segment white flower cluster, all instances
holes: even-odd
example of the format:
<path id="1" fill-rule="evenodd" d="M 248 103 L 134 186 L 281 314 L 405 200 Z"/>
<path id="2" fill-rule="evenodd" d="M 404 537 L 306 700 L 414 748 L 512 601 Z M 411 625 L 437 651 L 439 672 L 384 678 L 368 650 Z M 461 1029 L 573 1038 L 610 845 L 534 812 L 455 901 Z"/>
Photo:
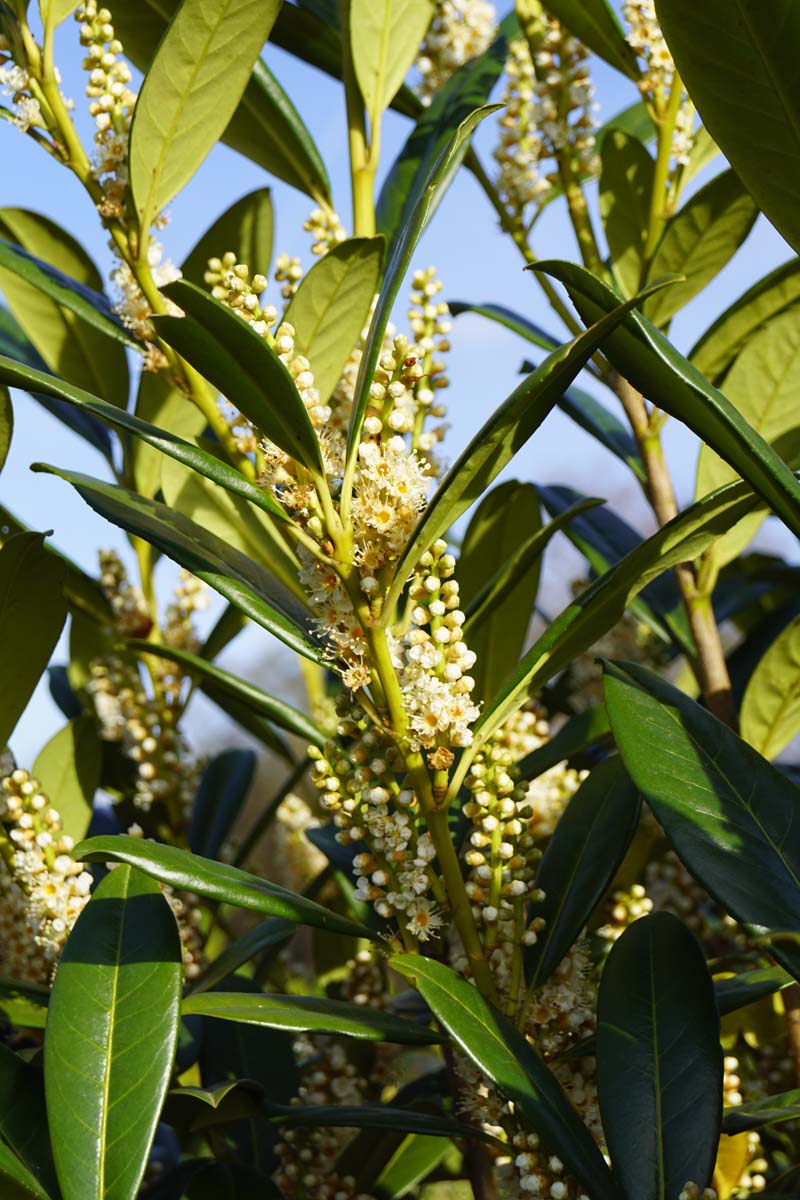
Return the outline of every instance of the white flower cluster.
<path id="1" fill-rule="evenodd" d="M 638 87 L 644 96 L 659 107 L 664 105 L 671 89 L 675 75 L 675 65 L 657 19 L 655 0 L 625 0 L 622 6 L 623 15 L 628 25 L 627 40 L 642 61 L 643 73 Z M 684 165 L 688 162 L 693 140 L 694 110 L 687 93 L 683 92 L 673 135 L 672 156 L 675 163 Z"/>
<path id="2" fill-rule="evenodd" d="M 497 30 L 497 16 L 495 6 L 487 0 L 438 0 L 431 24 L 420 49 L 416 64 L 422 80 L 417 90 L 424 103 L 429 103 L 433 95 L 461 66 L 482 54 L 492 42 Z"/>
<path id="3" fill-rule="evenodd" d="M 93 172 L 104 193 L 97 210 L 104 219 L 126 223 L 130 215 L 129 204 L 128 154 L 132 116 L 137 97 L 129 86 L 132 77 L 130 69 L 122 58 L 123 46 L 115 34 L 110 9 L 97 5 L 97 0 L 84 0 L 74 14 L 80 28 L 80 40 L 87 53 L 82 66 L 90 73 L 86 91 L 96 128 Z M 143 342 L 151 339 L 149 319 L 152 311 L 128 263 L 121 260 L 110 275 L 118 297 L 115 307 L 122 321 Z M 164 259 L 163 247 L 147 230 L 141 234 L 149 237 L 147 261 L 154 284 L 159 289 L 181 277 L 179 269 L 168 259 Z M 152 352 L 145 361 L 146 368 L 155 370 L 163 365 L 163 355 Z M 168 221 L 165 214 L 156 214 L 155 229 L 163 229 Z M 116 254 L 116 242 L 110 245 Z"/>
<path id="4" fill-rule="evenodd" d="M 116 551 L 100 549 L 99 553 L 100 583 L 107 598 L 113 614 L 116 627 L 120 634 L 132 637 L 147 637 L 152 627 L 152 617 L 140 589 L 130 581 L 127 572 Z"/>
<path id="5" fill-rule="evenodd" d="M 49 983 L 67 936 L 88 900 L 93 878 L 72 856 L 73 840 L 64 834 L 60 815 L 43 793 L 39 782 L 22 769 L 16 769 L 0 781 L 0 974 L 22 982 Z"/>
<path id="6" fill-rule="evenodd" d="M 594 90 L 588 67 L 588 52 L 580 41 L 564 30 L 557 20 L 550 17 L 533 60 L 526 38 L 517 38 L 511 42 L 506 68 L 507 80 L 504 98 L 506 108 L 500 119 L 500 142 L 493 155 L 499 164 L 498 188 L 505 203 L 511 212 L 521 217 L 529 205 L 542 206 L 558 176 L 557 164 L 547 161 L 567 154 L 579 176 L 595 174 L 597 167 Z"/>
<path id="7" fill-rule="evenodd" d="M 30 94 L 30 78 L 28 72 L 22 67 L 11 62 L 4 62 L 5 52 L 9 49 L 6 41 L 5 44 L 0 44 L 0 94 L 12 98 L 13 108 L 12 122 L 21 132 L 27 132 L 32 128 L 45 128 L 38 100 Z M 0 43 L 5 41 L 1 38 Z"/>

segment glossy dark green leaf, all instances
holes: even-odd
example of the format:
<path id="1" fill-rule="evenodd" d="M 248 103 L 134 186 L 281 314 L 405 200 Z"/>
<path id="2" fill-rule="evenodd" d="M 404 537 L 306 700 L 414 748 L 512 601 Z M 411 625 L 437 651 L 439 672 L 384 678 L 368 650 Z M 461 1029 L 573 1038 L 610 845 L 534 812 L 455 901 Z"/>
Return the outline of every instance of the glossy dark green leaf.
<path id="1" fill-rule="evenodd" d="M 629 774 L 646 798 L 680 858 L 699 881 L 739 921 L 776 930 L 800 929 L 800 834 L 794 818 L 800 798 L 798 787 L 696 702 L 648 669 L 635 664 L 605 664 L 606 704 L 615 738 Z"/>
<path id="2" fill-rule="evenodd" d="M 37 465 L 36 469 L 55 474 L 72 484 L 85 501 L 99 514 L 130 533 L 144 538 L 176 562 L 206 582 L 253 620 L 302 655 L 316 661 L 318 652 L 303 630 L 305 615 L 296 602 L 264 569 L 190 521 L 157 502 L 139 497 L 125 489 L 77 474 Z"/>
<path id="3" fill-rule="evenodd" d="M 167 317 L 154 318 L 159 334 L 216 387 L 265 435 L 294 458 L 314 470 L 321 470 L 321 455 L 315 432 L 291 375 L 272 347 L 232 310 L 191 284 L 179 280 L 165 290 L 186 314 L 183 318 Z"/>
<path id="4" fill-rule="evenodd" d="M 747 341 L 774 317 L 800 302 L 800 259 L 792 258 L 758 281 L 717 318 L 696 343 L 689 355 L 691 361 L 713 384 L 719 384 L 728 368 Z"/>
<path id="5" fill-rule="evenodd" d="M 208 991 L 266 950 L 283 944 L 295 933 L 295 926 L 293 922 L 277 918 L 271 918 L 256 926 L 228 946 L 219 957 L 213 960 L 193 983 L 191 993 L 193 995 Z"/>
<path id="6" fill-rule="evenodd" d="M 544 330 L 524 316 L 513 311 L 502 305 L 491 303 L 473 303 L 461 301 L 448 301 L 452 316 L 458 316 L 464 313 L 472 313 L 483 316 L 516 333 L 530 342 L 549 352 L 559 349 L 559 342 Z"/>
<path id="7" fill-rule="evenodd" d="M 215 901 L 356 937 L 376 937 L 368 929 L 290 891 L 233 867 L 192 854 L 187 851 L 126 836 L 102 836 L 88 839 L 77 846 L 74 853 L 79 860 L 126 863 L 143 871 L 159 882 L 169 884 L 179 891 L 188 891 Z"/>
<path id="8" fill-rule="evenodd" d="M 611 129 L 603 142 L 601 156 L 602 166 L 600 178 L 600 209 L 614 273 L 626 295 L 632 295 L 638 290 L 644 274 L 644 255 L 655 166 L 653 158 L 637 138 L 617 129 Z"/>
<path id="9" fill-rule="evenodd" d="M 752 510 L 756 499 L 742 483 L 729 486 L 693 505 L 644 542 L 571 602 L 554 620 L 526 654 L 515 671 L 484 711 L 476 726 L 476 748 L 522 703 L 536 694 L 544 684 L 617 624 L 634 597 L 652 580 L 679 563 L 693 560 L 735 523 Z"/>
<path id="10" fill-rule="evenodd" d="M 423 108 L 415 125 L 390 169 L 382 186 L 376 208 L 377 227 L 393 245 L 413 205 L 415 196 L 429 170 L 443 151 L 454 131 L 475 109 L 488 102 L 494 87 L 502 72 L 507 53 L 504 21 L 498 36 L 483 54 L 461 66 L 435 94 L 429 106 Z"/>
<path id="11" fill-rule="evenodd" d="M 105 296 L 51 266 L 47 262 L 4 240 L 0 240 L 0 272 L 13 274 L 100 333 L 127 346 L 141 350 L 140 344 L 135 341 L 113 311 Z"/>
<path id="12" fill-rule="evenodd" d="M 40 394 L 56 397 L 83 413 L 96 415 L 99 419 L 134 435 L 149 446 L 174 459 L 236 495 L 242 497 L 271 515 L 286 520 L 285 512 L 261 489 L 256 487 L 237 471 L 207 451 L 193 445 L 170 431 L 156 427 L 138 417 L 124 412 L 64 381 L 0 355 L 0 379 L 12 386 L 39 389 Z"/>
<path id="13" fill-rule="evenodd" d="M 187 1086 L 173 1088 L 168 1092 L 165 1102 L 162 1117 L 166 1123 L 186 1133 L 199 1131 L 247 1118 L 259 1111 L 264 1091 L 259 1082 L 243 1079 L 222 1082 L 210 1088 Z"/>
<path id="14" fill-rule="evenodd" d="M 40 1068 L 26 1061 L 4 1044 L 0 1044 L 0 1135 L 35 1178 L 46 1193 L 53 1197 L 59 1195 L 45 1112 L 43 1075 Z"/>
<path id="15" fill-rule="evenodd" d="M 719 1011 L 722 1016 L 734 1012 L 792 984 L 792 977 L 780 968 L 776 967 L 758 968 L 715 981 L 715 990 Z"/>
<path id="16" fill-rule="evenodd" d="M 394 1130 L 403 1133 L 418 1133 L 445 1138 L 475 1138 L 493 1145 L 498 1149 L 503 1145 L 499 1140 L 477 1128 L 454 1119 L 388 1104 L 338 1105 L 301 1105 L 284 1106 L 266 1105 L 270 1118 L 277 1124 L 320 1127 Z"/>
<path id="17" fill-rule="evenodd" d="M 434 1014 L 453 1040 L 506 1099 L 513 1101 L 516 1113 L 525 1121 L 526 1127 L 538 1134 L 596 1200 L 612 1200 L 614 1189 L 610 1172 L 590 1134 L 540 1055 L 510 1021 L 487 1001 L 470 982 L 446 966 L 420 956 L 403 954 L 390 959 L 392 967 L 413 981 Z"/>
<path id="18" fill-rule="evenodd" d="M 102 747 L 97 730 L 95 717 L 82 716 L 71 721 L 55 734 L 40 752 L 33 765 L 32 774 L 39 780 L 44 794 L 48 796 L 60 815 L 64 832 L 77 841 L 85 836 L 91 819 L 94 795 L 100 784 L 102 765 Z"/>
<path id="19" fill-rule="evenodd" d="M 36 212 L 15 208 L 0 209 L 0 237 L 36 259 L 42 272 L 33 279 L 25 278 L 25 267 L 31 263 L 22 263 L 23 270 L 0 268 L 0 284 L 7 303 L 23 335 L 50 368 L 79 386 L 87 388 L 120 407 L 126 407 L 129 390 L 129 375 L 124 346 L 119 343 L 119 322 L 103 292 L 102 278 L 94 262 L 81 245 L 54 222 Z M 63 287 L 89 289 L 81 294 L 94 315 L 96 303 L 105 322 L 110 323 L 113 330 L 96 327 L 87 317 L 85 309 L 76 310 L 52 292 L 59 277 Z M 47 272 L 57 272 L 46 289 L 41 285 Z"/>
<path id="20" fill-rule="evenodd" d="M 399 561 L 394 584 L 386 604 L 395 600 L 422 553 L 439 537 L 482 495 L 500 472 L 536 431 L 597 348 L 610 336 L 611 332 L 644 297 L 644 293 L 624 303 L 565 346 L 547 357 L 540 366 L 518 386 L 475 435 L 440 484 Z"/>
<path id="21" fill-rule="evenodd" d="M 222 141 L 272 174 L 305 192 L 319 202 L 330 202 L 330 187 L 323 163 L 309 133 L 287 96 L 262 59 L 258 59 L 237 109 L 222 136 Z M 115 30 L 125 46 L 125 54 L 140 70 L 145 71 L 178 5 L 178 0 L 142 0 L 136 4 L 119 6 L 114 16 Z M 256 267 L 251 264 L 254 270 L 265 270 L 267 265 Z"/>
<path id="22" fill-rule="evenodd" d="M 105 428 L 89 414 L 75 410 L 70 406 L 43 394 L 31 393 L 32 398 L 59 420 L 110 459 L 112 452 L 110 436 Z M 46 371 L 46 363 L 25 336 L 21 328 L 8 310 L 0 305 L 0 352 L 4 356 L 37 370 Z"/>
<path id="23" fill-rule="evenodd" d="M 158 214 L 188 182 L 227 127 L 244 92 L 259 53 L 268 36 L 280 6 L 280 0 L 220 0 L 210 4 L 203 0 L 183 0 L 170 22 L 147 69 L 138 97 L 131 126 L 128 165 L 130 185 L 140 229 L 147 232 Z"/>
<path id="24" fill-rule="evenodd" d="M 583 390 L 574 386 L 565 392 L 558 404 L 559 408 L 614 455 L 628 465 L 638 480 L 643 484 L 646 479 L 646 473 L 635 441 L 623 424 L 600 402 Z"/>
<path id="25" fill-rule="evenodd" d="M 611 731 L 604 705 L 596 705 L 569 718 L 547 741 L 520 761 L 518 767 L 521 779 L 534 779 L 562 761 L 566 760 L 604 738 Z"/>
<path id="26" fill-rule="evenodd" d="M 228 693 L 258 714 L 267 718 L 276 725 L 320 747 L 324 745 L 326 736 L 305 714 L 288 703 L 270 695 L 258 688 L 190 652 L 162 645 L 134 640 L 129 643 L 138 652 L 157 656 L 179 663 L 189 673 L 199 676 L 201 689 L 208 680 L 216 689 Z"/>
<path id="27" fill-rule="evenodd" d="M 136 1195 L 145 1170 L 163 1099 L 169 1086 L 178 1033 L 182 966 L 180 937 L 174 915 L 156 883 L 140 873 L 124 866 L 107 875 L 78 919 L 60 959 L 49 1007 L 45 1044 L 45 1076 L 47 1111 L 57 1172 L 64 1200 L 129 1200 Z"/>
<path id="28" fill-rule="evenodd" d="M 723 1129 L 725 1133 L 732 1135 L 795 1119 L 800 1116 L 800 1088 L 792 1091 L 769 1095 L 757 1100 L 745 1101 L 742 1105 L 725 1109 L 723 1116 Z"/>
<path id="29" fill-rule="evenodd" d="M 614 10 L 608 0 L 549 0 L 547 8 L 562 24 L 596 54 L 636 83 L 640 74 L 635 53 L 627 42 Z"/>
<path id="30" fill-rule="evenodd" d="M 382 349 L 383 339 L 393 306 L 419 240 L 462 162 L 474 129 L 486 117 L 496 110 L 496 106 L 485 106 L 474 111 L 460 123 L 430 168 L 415 182 L 409 197 L 409 214 L 392 248 L 378 302 L 371 320 L 355 385 L 350 425 L 348 433 L 347 464 L 352 471 L 375 369 Z"/>
<path id="31" fill-rule="evenodd" d="M 784 521 L 793 532 L 800 534 L 800 486 L 788 468 L 758 434 L 754 433 L 724 395 L 711 386 L 689 362 L 680 355 L 647 319 L 632 311 L 622 326 L 606 339 L 604 353 L 628 381 L 659 408 L 682 421 L 735 469 Z M 554 262 L 536 266 L 563 283 L 585 322 L 593 321 L 619 303 L 619 297 L 582 267 Z"/>
<path id="32" fill-rule="evenodd" d="M 272 258 L 273 236 L 273 210 L 269 188 L 260 188 L 244 196 L 224 211 L 200 238 L 181 266 L 182 276 L 198 286 L 204 286 L 204 276 L 208 268 L 208 260 L 214 257 L 221 258 L 227 251 L 235 254 L 237 263 L 247 264 L 252 274 L 268 274 Z"/>
<path id="33" fill-rule="evenodd" d="M 668 323 L 672 316 L 712 282 L 727 264 L 750 233 L 758 213 L 757 205 L 745 188 L 734 171 L 728 170 L 716 176 L 690 199 L 668 222 L 648 269 L 648 279 L 656 279 L 672 273 L 685 274 L 685 281 L 649 300 L 642 310 L 647 318 L 660 327 Z"/>
<path id="34" fill-rule="evenodd" d="M 534 915 L 544 917 L 545 925 L 536 942 L 525 954 L 526 974 L 530 987 L 539 986 L 548 978 L 578 937 L 615 876 L 633 836 L 639 819 L 640 797 L 626 773 L 619 757 L 613 756 L 594 767 L 569 802 L 546 849 L 538 869 L 534 887 L 544 890 L 544 899 L 535 905 Z"/>
<path id="35" fill-rule="evenodd" d="M 231 749 L 217 755 L 206 764 L 193 804 L 188 834 L 189 847 L 193 853 L 213 858 L 219 851 L 242 808 L 253 780 L 256 764 L 255 754 L 251 750 Z"/>
<path id="36" fill-rule="evenodd" d="M 711 1180 L 720 1132 L 723 1070 L 718 1015 L 713 988 L 701 948 L 689 930 L 671 913 L 659 912 L 633 922 L 613 946 L 602 972 L 598 1001 L 597 1066 L 601 1116 L 614 1171 L 624 1196 L 631 1200 L 672 1200 L 690 1179 L 703 1189 Z"/>
<path id="37" fill-rule="evenodd" d="M 0 1182 L 2 1182 L 4 1200 L 53 1200 L 52 1196 L 42 1188 L 35 1176 L 4 1142 L 0 1141 Z"/>
<path id="38" fill-rule="evenodd" d="M 303 278 L 284 315 L 295 331 L 295 353 L 309 359 L 314 376 L 314 383 L 324 402 L 329 398 L 340 379 L 348 358 L 367 325 L 379 283 L 384 247 L 383 238 L 350 238 L 337 245 L 321 258 Z"/>
<path id="39" fill-rule="evenodd" d="M 206 1159 L 191 1174 L 180 1194 L 180 1200 L 214 1200 L 249 1200 L 257 1195 L 260 1200 L 282 1200 L 281 1194 L 275 1184 L 262 1172 L 251 1166 L 235 1162 L 216 1162 Z"/>
<path id="40" fill-rule="evenodd" d="M 184 1000 L 183 1015 L 192 1014 L 285 1030 L 294 1033 L 309 1032 L 324 1033 L 361 1039 L 410 1045 L 433 1044 L 442 1039 L 429 1028 L 374 1008 L 315 996 L 309 997 L 208 991 L 203 993 L 194 993 Z"/>
<path id="41" fill-rule="evenodd" d="M 0 548 L 0 743 L 5 747 L 48 661 L 66 620 L 67 606 L 63 593 L 64 569 L 59 560 L 45 550 L 43 533 L 19 533 L 9 538 Z"/>
<path id="42" fill-rule="evenodd" d="M 795 67 L 800 49 L 800 14 L 791 0 L 774 0 L 767 10 L 758 0 L 707 0 L 699 11 L 689 0 L 657 0 L 656 11 L 675 63 L 706 128 L 769 219 L 796 250 L 800 248 L 800 187 L 796 184 L 800 155 L 800 88 Z M 706 46 L 713 45 L 713 55 L 705 53 Z"/>
<path id="43" fill-rule="evenodd" d="M 29 983 L 0 978 L 0 1018 L 17 1027 L 35 1029 L 44 1029 L 49 995 L 49 988 Z"/>

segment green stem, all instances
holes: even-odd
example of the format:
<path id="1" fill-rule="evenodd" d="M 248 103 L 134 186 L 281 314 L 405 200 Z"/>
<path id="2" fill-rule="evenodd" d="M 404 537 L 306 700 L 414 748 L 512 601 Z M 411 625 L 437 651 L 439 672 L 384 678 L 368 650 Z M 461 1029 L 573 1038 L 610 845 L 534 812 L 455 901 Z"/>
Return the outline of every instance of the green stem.
<path id="1" fill-rule="evenodd" d="M 668 196 L 668 184 L 672 151 L 673 135 L 683 93 L 682 81 L 676 71 L 670 93 L 662 114 L 658 118 L 657 131 L 657 152 L 651 197 L 649 221 L 644 253 L 643 276 L 650 261 L 655 253 L 666 223 L 666 207 Z"/>
<path id="2" fill-rule="evenodd" d="M 372 236 L 375 232 L 374 188 L 376 165 L 368 144 L 365 111 L 353 64 L 350 41 L 350 0 L 340 0 L 342 59 L 342 76 L 344 84 L 349 146 L 353 216 L 353 232 L 355 236 Z M 377 141 L 380 136 L 378 122 Z M 373 129 L 373 141 L 376 133 Z"/>

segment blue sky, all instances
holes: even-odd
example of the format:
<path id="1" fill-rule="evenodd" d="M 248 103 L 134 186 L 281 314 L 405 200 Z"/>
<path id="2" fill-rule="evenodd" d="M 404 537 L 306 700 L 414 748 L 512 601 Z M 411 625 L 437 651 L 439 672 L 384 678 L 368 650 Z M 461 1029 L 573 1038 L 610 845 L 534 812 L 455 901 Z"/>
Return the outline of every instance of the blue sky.
<path id="1" fill-rule="evenodd" d="M 41 460 L 98 475 L 104 472 L 100 457 L 24 395 L 15 394 L 15 432 L 9 459 L 0 478 L 0 500 L 36 529 L 54 529 L 54 541 L 85 568 L 95 571 L 97 546 L 114 546 L 127 556 L 125 536 L 93 514 L 63 481 L 29 473 L 29 463 Z M 510 241 L 500 232 L 494 215 L 473 177 L 461 171 L 422 240 L 414 265 L 436 265 L 445 283 L 444 298 L 504 303 L 557 333 L 562 332 Z M 275 212 L 275 253 L 285 250 L 309 262 L 308 238 L 301 228 L 312 202 L 225 147 L 218 146 L 171 208 L 171 222 L 163 237 L 168 255 L 178 263 L 214 218 L 240 196 L 266 183 L 271 187 Z M 451 388 L 445 393 L 451 428 L 445 448 L 450 461 L 518 381 L 519 365 L 528 348 L 514 335 L 473 315 L 455 320 L 449 369 Z M 34 209 L 59 222 L 84 245 L 105 272 L 112 261 L 90 201 L 68 172 L 12 127 L 0 121 L 0 205 Z M 607 498 L 644 531 L 650 524 L 646 506 L 621 465 L 559 413 L 554 413 L 506 474 L 543 483 L 563 483 Z M 338 211 L 348 225 L 349 203 L 344 106 L 340 85 L 268 44 L 264 57 L 304 118 L 327 164 Z M 790 249 L 762 218 L 743 248 L 709 288 L 676 318 L 671 336 L 680 349 L 687 350 L 711 321 L 751 283 L 791 255 Z M 76 120 L 88 145 L 93 127 L 85 112 L 84 79 L 75 23 L 68 20 L 59 32 L 56 57 L 64 78 L 63 90 L 76 101 Z M 24 766 L 63 720 L 41 685 L 11 744 Z M 533 245 L 538 256 L 577 260 L 577 251 L 560 202 L 550 206 L 537 226 Z M 693 437 L 671 421 L 665 435 L 667 452 L 682 503 L 691 499 L 697 450 Z M 634 86 L 600 62 L 594 72 L 601 123 L 637 99 Z M 553 607 L 564 596 L 564 584 L 581 570 L 577 555 L 563 546 L 550 557 L 545 575 L 545 600 Z M 226 665 L 248 667 L 270 654 L 266 636 L 255 631 L 229 651 Z M 407 134 L 409 122 L 389 112 L 384 133 L 383 172 L 388 168 Z M 488 166 L 496 139 L 496 119 L 490 117 L 479 131 L 474 144 Z M 794 542 L 772 520 L 765 529 L 760 543 L 790 553 Z M 209 732 L 210 711 L 202 702 L 193 708 L 191 723 Z M 291 673 L 291 663 L 279 654 L 277 661 Z M 398 306 L 398 324 L 402 326 L 405 302 Z"/>

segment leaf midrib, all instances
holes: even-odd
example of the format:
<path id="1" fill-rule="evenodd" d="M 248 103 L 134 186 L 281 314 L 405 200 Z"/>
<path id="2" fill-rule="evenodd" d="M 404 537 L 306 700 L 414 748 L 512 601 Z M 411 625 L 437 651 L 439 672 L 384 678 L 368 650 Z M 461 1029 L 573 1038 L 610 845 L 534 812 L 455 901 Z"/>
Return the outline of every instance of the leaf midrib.
<path id="1" fill-rule="evenodd" d="M 124 907 L 118 924 L 112 977 L 111 996 L 109 1011 L 110 1017 L 106 1041 L 107 1045 L 104 1067 L 102 1092 L 101 1127 L 99 1141 L 100 1154 L 97 1181 L 97 1194 L 100 1200 L 106 1195 L 105 1179 L 106 1173 L 106 1157 L 105 1153 L 108 1129 L 110 1118 L 109 1104 L 114 1038 L 116 1027 L 114 1017 L 119 987 L 121 952 L 125 923 L 125 911 Z M 128 877 L 125 882 L 124 888 L 119 898 L 124 906 L 127 899 L 131 876 L 131 871 L 128 867 Z"/>

